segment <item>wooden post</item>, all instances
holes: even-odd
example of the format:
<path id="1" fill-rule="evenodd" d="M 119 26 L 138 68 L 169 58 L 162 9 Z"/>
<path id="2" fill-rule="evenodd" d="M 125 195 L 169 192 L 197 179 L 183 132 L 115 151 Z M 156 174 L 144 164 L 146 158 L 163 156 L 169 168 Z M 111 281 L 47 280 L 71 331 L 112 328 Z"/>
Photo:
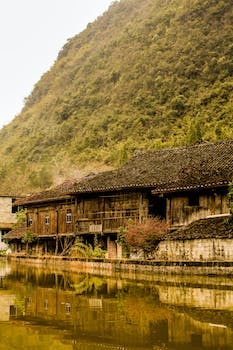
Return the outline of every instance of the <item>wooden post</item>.
<path id="1" fill-rule="evenodd" d="M 144 194 L 140 193 L 139 202 L 139 222 L 141 223 L 143 219 L 144 215 L 143 204 L 143 195 Z"/>
<path id="2" fill-rule="evenodd" d="M 45 250 L 45 254 L 47 254 L 48 247 L 47 246 L 47 240 L 45 240 L 44 246 Z"/>
<path id="3" fill-rule="evenodd" d="M 55 226 L 56 238 L 55 253 L 56 256 L 58 253 L 59 236 L 59 208 L 57 208 L 55 217 L 56 227 Z"/>
<path id="4" fill-rule="evenodd" d="M 55 251 L 55 255 L 59 254 L 58 253 L 58 244 L 59 238 L 57 233 L 56 238 L 56 242 Z"/>

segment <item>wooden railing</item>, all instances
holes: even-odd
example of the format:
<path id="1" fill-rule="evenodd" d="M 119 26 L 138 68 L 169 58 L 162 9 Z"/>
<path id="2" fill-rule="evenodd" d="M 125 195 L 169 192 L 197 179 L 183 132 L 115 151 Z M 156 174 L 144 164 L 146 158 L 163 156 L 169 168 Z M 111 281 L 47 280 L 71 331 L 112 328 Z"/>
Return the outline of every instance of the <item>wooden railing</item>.
<path id="1" fill-rule="evenodd" d="M 110 212 L 105 212 L 106 216 L 100 218 L 91 219 L 89 218 L 80 218 L 76 220 L 75 229 L 75 230 L 77 234 L 89 233 L 100 233 L 115 232 L 117 231 L 119 227 L 124 226 L 129 219 L 133 220 L 134 221 L 139 220 L 139 213 L 135 211 L 129 215 L 128 216 L 128 212 L 123 212 L 117 211 L 119 212 L 111 212 L 111 217 L 106 215 L 110 213 Z"/>

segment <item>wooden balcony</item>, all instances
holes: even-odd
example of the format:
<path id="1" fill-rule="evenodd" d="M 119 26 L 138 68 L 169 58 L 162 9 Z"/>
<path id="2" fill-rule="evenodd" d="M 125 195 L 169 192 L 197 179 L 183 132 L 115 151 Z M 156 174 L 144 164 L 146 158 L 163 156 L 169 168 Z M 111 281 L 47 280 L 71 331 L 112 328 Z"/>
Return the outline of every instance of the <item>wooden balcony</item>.
<path id="1" fill-rule="evenodd" d="M 80 218 L 76 220 L 75 227 L 76 234 L 95 233 L 106 233 L 117 232 L 120 226 L 124 226 L 129 219 L 135 221 L 139 221 L 139 213 L 135 211 L 131 212 L 130 214 L 126 211 L 119 211 L 115 212 L 95 213 L 95 216 L 100 216 L 96 218 Z M 93 214 L 89 216 L 94 216 Z"/>

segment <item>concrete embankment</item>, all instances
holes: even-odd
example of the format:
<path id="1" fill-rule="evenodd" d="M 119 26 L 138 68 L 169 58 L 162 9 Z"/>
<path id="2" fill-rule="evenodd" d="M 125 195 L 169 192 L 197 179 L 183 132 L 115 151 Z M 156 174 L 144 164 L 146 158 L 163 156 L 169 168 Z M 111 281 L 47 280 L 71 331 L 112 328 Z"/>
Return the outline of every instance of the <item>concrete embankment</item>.
<path id="1" fill-rule="evenodd" d="M 12 255 L 8 256 L 8 261 L 13 261 L 20 264 L 29 264 L 44 267 L 57 268 L 65 270 L 87 272 L 91 273 L 95 272 L 107 274 L 117 272 L 124 272 L 132 274 L 136 274 L 140 273 L 147 274 L 166 274 L 199 275 L 207 275 L 211 276 L 218 275 L 233 275 L 233 261 L 197 261 L 193 262 L 189 261 L 161 261 L 149 260 L 111 259 L 85 259 L 56 256 L 33 256 Z"/>

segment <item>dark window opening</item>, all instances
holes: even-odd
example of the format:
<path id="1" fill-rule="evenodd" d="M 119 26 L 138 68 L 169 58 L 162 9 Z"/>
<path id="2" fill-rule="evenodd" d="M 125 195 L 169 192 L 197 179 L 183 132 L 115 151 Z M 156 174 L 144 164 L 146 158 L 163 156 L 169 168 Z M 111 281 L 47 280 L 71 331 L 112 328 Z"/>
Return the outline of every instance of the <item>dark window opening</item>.
<path id="1" fill-rule="evenodd" d="M 17 315 L 17 310 L 15 306 L 14 305 L 10 305 L 10 317 L 16 317 Z"/>
<path id="2" fill-rule="evenodd" d="M 162 197 L 164 196 L 154 195 L 156 196 L 149 196 L 149 215 L 154 217 L 158 217 L 162 219 L 166 219 L 166 198 Z"/>
<path id="3" fill-rule="evenodd" d="M 18 212 L 18 207 L 16 206 L 12 206 L 12 213 L 14 214 Z"/>
<path id="4" fill-rule="evenodd" d="M 199 206 L 199 194 L 197 193 L 191 193 L 189 196 L 189 206 Z"/>
<path id="5" fill-rule="evenodd" d="M 130 209 L 126 209 L 126 214 L 125 212 L 126 217 L 130 217 L 131 216 L 131 212 Z"/>
<path id="6" fill-rule="evenodd" d="M 191 334 L 191 343 L 196 346 L 201 346 L 203 342 L 202 341 L 202 335 L 200 334 Z"/>

